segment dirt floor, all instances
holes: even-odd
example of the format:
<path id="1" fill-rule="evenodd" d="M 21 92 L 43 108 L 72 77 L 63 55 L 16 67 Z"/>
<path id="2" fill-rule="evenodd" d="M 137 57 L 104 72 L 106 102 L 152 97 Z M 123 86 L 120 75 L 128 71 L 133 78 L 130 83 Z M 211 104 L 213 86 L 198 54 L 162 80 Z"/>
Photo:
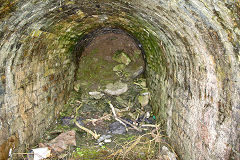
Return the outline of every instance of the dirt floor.
<path id="1" fill-rule="evenodd" d="M 74 89 L 68 103 L 64 108 L 56 124 L 49 129 L 44 135 L 38 147 L 50 147 L 52 154 L 50 159 L 67 159 L 71 160 L 84 159 L 124 159 L 128 160 L 141 159 L 175 159 L 175 155 L 162 132 L 160 126 L 156 123 L 155 118 L 150 105 L 150 94 L 147 87 L 147 83 L 144 77 L 144 61 L 140 50 L 132 38 L 125 34 L 108 33 L 102 34 L 94 38 L 90 44 L 86 47 L 80 59 L 77 75 L 77 79 L 74 85 Z"/>

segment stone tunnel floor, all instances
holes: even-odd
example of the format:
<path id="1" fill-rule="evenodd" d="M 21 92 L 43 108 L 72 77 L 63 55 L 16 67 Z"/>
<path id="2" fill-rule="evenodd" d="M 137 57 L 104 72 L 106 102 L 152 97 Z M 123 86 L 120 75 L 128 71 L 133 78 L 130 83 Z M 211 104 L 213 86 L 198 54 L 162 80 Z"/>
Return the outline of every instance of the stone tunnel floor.
<path id="1" fill-rule="evenodd" d="M 39 145 L 34 148 L 43 147 L 50 147 L 52 155 L 49 159 L 124 159 L 128 160 L 139 159 L 176 159 L 176 155 L 171 147 L 167 142 L 167 138 L 156 121 L 150 105 L 150 94 L 148 90 L 146 80 L 144 77 L 144 61 L 136 43 L 128 36 L 124 34 L 109 33 L 97 36 L 85 49 L 81 57 L 74 86 L 74 90 L 71 94 L 68 102 L 61 113 L 55 124 L 50 127 L 45 133 Z"/>

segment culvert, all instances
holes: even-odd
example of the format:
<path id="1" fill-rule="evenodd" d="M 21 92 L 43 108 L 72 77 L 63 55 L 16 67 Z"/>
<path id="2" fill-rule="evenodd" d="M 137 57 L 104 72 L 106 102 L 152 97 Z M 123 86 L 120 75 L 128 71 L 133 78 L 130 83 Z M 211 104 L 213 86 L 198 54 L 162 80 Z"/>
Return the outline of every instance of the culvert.
<path id="1" fill-rule="evenodd" d="M 239 159 L 239 96 L 240 92 L 239 73 L 239 1 L 234 1 L 192 0 L 170 1 L 144 0 L 146 1 L 134 0 L 130 1 L 118 0 L 111 1 L 107 0 L 96 1 L 58 0 L 35 1 L 15 0 L 11 1 L 1 1 L 0 19 L 0 73 L 1 77 L 0 86 L 0 151 L 2 159 L 8 154 L 10 148 L 15 148 L 14 153 L 19 153 L 29 146 L 36 144 L 43 135 L 44 131 L 53 123 L 67 101 L 74 86 L 77 56 L 74 52 L 75 46 L 84 36 L 98 28 L 110 27 L 125 30 L 139 41 L 146 55 L 146 77 L 151 97 L 151 104 L 158 122 L 163 127 L 180 159 Z"/>

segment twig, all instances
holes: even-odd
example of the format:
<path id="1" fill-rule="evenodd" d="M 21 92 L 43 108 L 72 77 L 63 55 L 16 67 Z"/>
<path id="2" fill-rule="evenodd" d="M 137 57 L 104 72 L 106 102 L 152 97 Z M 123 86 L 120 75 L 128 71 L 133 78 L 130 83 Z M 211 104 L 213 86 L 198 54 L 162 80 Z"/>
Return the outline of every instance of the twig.
<path id="1" fill-rule="evenodd" d="M 116 120 L 125 126 L 125 127 L 128 132 L 128 129 L 125 123 L 118 118 L 116 114 L 115 109 L 111 103 L 111 101 L 108 101 L 108 103 L 110 107 L 112 110 L 115 120 Z"/>
<path id="2" fill-rule="evenodd" d="M 129 126 L 134 127 L 132 128 L 138 131 L 140 131 L 142 130 L 138 128 L 134 125 L 123 119 L 119 117 L 117 117 L 117 115 L 115 111 L 115 109 L 109 100 L 108 104 L 109 102 L 110 108 L 111 108 L 115 119 L 125 126 L 127 131 L 127 127 L 126 124 L 131 125 Z"/>
<path id="3" fill-rule="evenodd" d="M 29 155 L 33 155 L 35 153 L 13 153 L 11 154 L 22 155 L 26 155 L 24 154 Z"/>
<path id="4" fill-rule="evenodd" d="M 94 124 L 98 121 L 102 120 L 106 120 L 110 118 L 111 116 L 111 114 L 108 114 L 104 116 L 97 119 L 88 119 L 85 121 L 90 122 L 95 126 L 97 124 Z"/>
<path id="5" fill-rule="evenodd" d="M 120 149 L 118 150 L 107 157 L 105 158 L 109 158 L 114 157 L 118 154 L 124 151 L 122 150 L 124 149 Z"/>
<path id="6" fill-rule="evenodd" d="M 75 120 L 78 113 L 78 110 L 82 107 L 83 103 L 81 102 L 80 101 L 80 105 L 77 107 L 75 113 L 76 111 L 75 116 Z"/>
<path id="7" fill-rule="evenodd" d="M 150 133 L 145 133 L 147 134 L 144 134 L 138 137 L 135 141 L 135 142 L 130 145 L 126 150 L 125 152 L 124 150 L 124 154 L 123 156 L 124 158 L 126 154 L 134 148 L 137 144 L 141 142 L 141 138 L 149 134 Z"/>
<path id="8" fill-rule="evenodd" d="M 143 136 L 139 136 L 136 140 L 132 145 L 129 146 L 131 147 L 128 147 L 124 154 L 124 156 L 138 144 Z"/>
<path id="9" fill-rule="evenodd" d="M 138 128 L 134 125 L 127 121 L 121 118 L 119 118 L 121 121 L 131 126 L 132 127 L 134 127 L 132 128 L 138 131 L 141 132 L 142 130 Z"/>
<path id="10" fill-rule="evenodd" d="M 82 126 L 76 121 L 75 120 L 75 124 L 78 125 L 76 126 L 90 134 L 96 139 L 97 139 L 101 136 L 99 134 L 95 133 L 88 129 Z"/>
<path id="11" fill-rule="evenodd" d="M 143 127 L 147 127 L 156 128 L 157 126 L 156 125 L 148 124 L 144 124 L 140 126 Z"/>

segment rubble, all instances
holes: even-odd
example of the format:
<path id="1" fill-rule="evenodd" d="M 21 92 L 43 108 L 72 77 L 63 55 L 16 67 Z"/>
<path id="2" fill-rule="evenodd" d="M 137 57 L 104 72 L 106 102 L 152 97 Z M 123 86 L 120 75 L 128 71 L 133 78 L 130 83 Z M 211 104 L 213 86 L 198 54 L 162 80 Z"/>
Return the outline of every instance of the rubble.
<path id="1" fill-rule="evenodd" d="M 106 90 L 105 88 L 104 92 L 110 95 L 112 95 L 117 96 L 122 94 L 126 92 L 127 92 L 128 88 L 128 85 L 125 83 L 119 82 L 119 81 L 115 83 L 110 83 L 106 85 Z"/>

